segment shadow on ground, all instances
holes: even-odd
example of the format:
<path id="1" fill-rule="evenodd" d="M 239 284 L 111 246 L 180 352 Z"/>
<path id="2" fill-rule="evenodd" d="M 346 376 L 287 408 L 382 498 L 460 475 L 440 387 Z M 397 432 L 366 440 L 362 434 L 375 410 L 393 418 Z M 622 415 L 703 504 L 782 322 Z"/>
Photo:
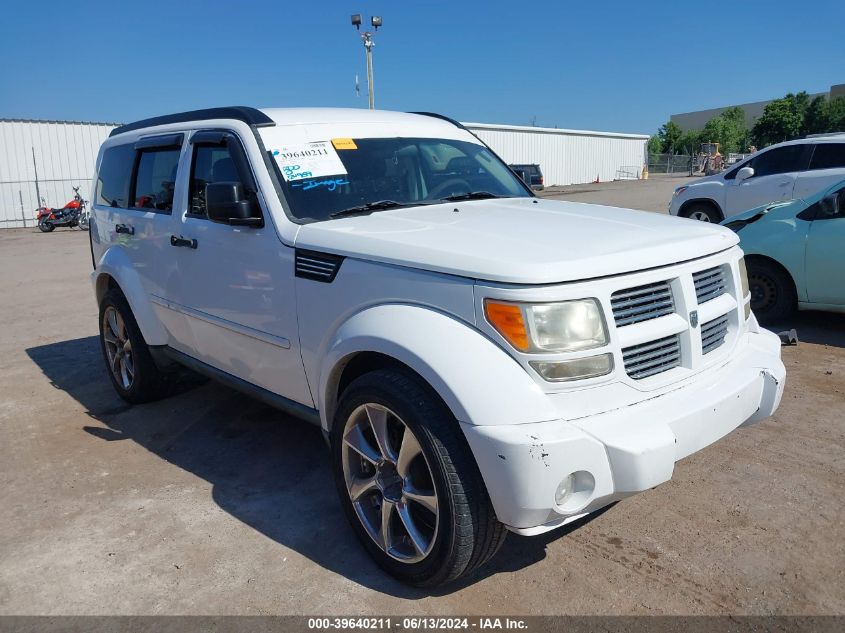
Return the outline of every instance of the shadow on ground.
<path id="1" fill-rule="evenodd" d="M 89 337 L 30 348 L 27 353 L 56 388 L 64 391 L 84 406 L 88 415 L 99 424 L 72 430 L 105 441 L 134 441 L 161 458 L 211 483 L 214 500 L 223 510 L 282 545 L 296 551 L 325 568 L 375 590 L 407 600 L 448 593 L 491 575 L 521 569 L 545 558 L 546 545 L 586 523 L 587 519 L 539 537 L 523 538 L 511 534 L 500 554 L 473 576 L 436 592 L 411 589 L 383 573 L 369 558 L 350 529 L 337 500 L 328 456 L 321 430 L 213 382 L 205 382 L 190 376 L 181 379 L 174 395 L 159 402 L 137 406 L 128 405 L 114 393 L 103 364 L 97 337 Z"/>
<path id="2" fill-rule="evenodd" d="M 794 328 L 798 336 L 799 344 L 803 342 L 845 348 L 845 314 L 810 311 L 797 313 L 787 321 L 767 325 L 767 328 L 776 333 Z"/>

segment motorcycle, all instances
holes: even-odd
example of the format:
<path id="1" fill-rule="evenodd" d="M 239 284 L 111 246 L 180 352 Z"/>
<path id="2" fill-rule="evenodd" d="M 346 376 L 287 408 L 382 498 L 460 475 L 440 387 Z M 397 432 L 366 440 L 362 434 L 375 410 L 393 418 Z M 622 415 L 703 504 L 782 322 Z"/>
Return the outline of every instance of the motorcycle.
<path id="1" fill-rule="evenodd" d="M 62 208 L 39 207 L 36 211 L 36 218 L 40 231 L 47 233 L 53 231 L 56 227 L 65 226 L 72 228 L 77 226 L 82 230 L 89 230 L 89 215 L 87 209 L 87 201 L 83 199 L 79 192 L 80 187 L 73 187 L 75 197 Z"/>

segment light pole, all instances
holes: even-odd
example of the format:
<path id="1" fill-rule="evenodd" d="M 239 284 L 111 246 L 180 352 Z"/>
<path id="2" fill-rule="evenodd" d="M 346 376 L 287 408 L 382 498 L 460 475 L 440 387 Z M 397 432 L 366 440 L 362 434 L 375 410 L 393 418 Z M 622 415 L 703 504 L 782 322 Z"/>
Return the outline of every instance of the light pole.
<path id="1" fill-rule="evenodd" d="M 366 31 L 360 34 L 366 52 L 367 70 L 368 97 L 369 109 L 373 110 L 375 106 L 374 97 L 374 85 L 372 55 L 372 49 L 374 45 L 373 37 L 375 32 Z M 351 22 L 360 32 L 360 27 L 362 23 L 362 18 L 361 14 L 353 14 L 351 17 Z M 376 32 L 382 24 L 382 20 L 381 16 L 371 16 L 371 24 Z"/>

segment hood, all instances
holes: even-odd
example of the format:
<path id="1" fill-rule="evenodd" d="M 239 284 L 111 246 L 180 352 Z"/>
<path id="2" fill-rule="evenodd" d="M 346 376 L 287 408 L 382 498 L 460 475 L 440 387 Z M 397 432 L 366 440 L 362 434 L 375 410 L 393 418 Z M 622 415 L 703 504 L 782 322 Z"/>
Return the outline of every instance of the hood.
<path id="1" fill-rule="evenodd" d="M 398 209 L 303 225 L 296 236 L 296 247 L 496 282 L 526 284 L 545 284 L 580 280 L 636 271 L 698 258 L 732 247 L 739 241 L 733 232 L 717 225 L 655 213 L 579 203 L 529 198 L 484 200 Z"/>
<path id="2" fill-rule="evenodd" d="M 786 207 L 796 207 L 798 212 L 807 206 L 802 199 L 793 199 L 784 201 L 772 202 L 732 215 L 720 223 L 726 226 L 739 222 L 745 223 L 759 219 L 772 211 Z"/>

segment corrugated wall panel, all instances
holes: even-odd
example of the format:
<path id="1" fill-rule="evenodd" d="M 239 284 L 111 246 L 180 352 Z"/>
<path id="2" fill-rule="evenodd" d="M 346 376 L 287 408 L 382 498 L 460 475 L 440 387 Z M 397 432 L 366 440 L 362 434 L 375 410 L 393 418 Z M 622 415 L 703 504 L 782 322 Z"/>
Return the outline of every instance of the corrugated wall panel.
<path id="1" fill-rule="evenodd" d="M 34 226 L 35 209 L 39 206 L 37 190 L 48 206 L 60 207 L 73 198 L 72 186 L 79 186 L 84 199 L 90 200 L 91 179 L 98 149 L 115 125 L 94 123 L 24 121 L 8 120 L 0 122 L 0 216 L 0 229 L 25 226 Z M 36 188 L 33 154 L 37 165 L 38 184 Z"/>
<path id="2" fill-rule="evenodd" d="M 635 175 L 641 171 L 647 137 L 640 135 L 617 135 L 566 130 L 534 130 L 527 128 L 516 129 L 512 126 L 483 125 L 469 123 L 465 125 L 488 144 L 509 164 L 535 163 L 540 165 L 547 186 L 593 182 L 598 178 L 602 181 L 609 181 L 621 177 L 626 168 L 633 169 Z"/>

